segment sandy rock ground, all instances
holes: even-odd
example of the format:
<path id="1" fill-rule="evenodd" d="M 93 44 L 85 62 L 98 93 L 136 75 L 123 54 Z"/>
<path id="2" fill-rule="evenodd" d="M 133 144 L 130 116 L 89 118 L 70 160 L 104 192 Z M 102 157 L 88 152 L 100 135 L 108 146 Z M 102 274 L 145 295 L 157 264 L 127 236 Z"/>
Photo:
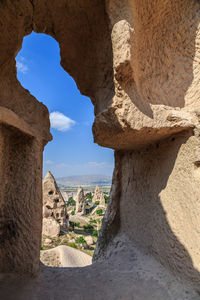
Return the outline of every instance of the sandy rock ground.
<path id="1" fill-rule="evenodd" d="M 71 247 L 70 247 L 63 245 L 59 246 L 49 250 L 41 251 L 40 258 L 42 263 L 47 266 L 56 267 L 82 267 L 87 266 L 92 264 L 92 257 L 78 250 Z"/>
<path id="2" fill-rule="evenodd" d="M 157 261 L 145 251 L 132 246 L 125 241 L 123 242 L 115 241 L 115 247 L 110 247 L 110 251 L 105 259 L 86 267 L 78 268 L 64 268 L 48 267 L 41 265 L 40 275 L 36 278 L 29 279 L 25 277 L 8 274 L 0 275 L 0 299 L 5 300 L 61 300 L 59 299 L 68 300 L 134 300 L 200 300 L 200 295 L 191 290 L 192 288 L 183 283 L 177 281 L 175 277 L 170 273 Z M 123 237 L 119 238 L 122 241 Z"/>
<path id="3" fill-rule="evenodd" d="M 75 216 L 70 215 L 69 219 L 71 222 L 75 222 L 78 223 L 78 222 L 82 225 L 86 225 L 88 224 L 90 219 L 88 217 L 77 215 L 73 215 Z"/>

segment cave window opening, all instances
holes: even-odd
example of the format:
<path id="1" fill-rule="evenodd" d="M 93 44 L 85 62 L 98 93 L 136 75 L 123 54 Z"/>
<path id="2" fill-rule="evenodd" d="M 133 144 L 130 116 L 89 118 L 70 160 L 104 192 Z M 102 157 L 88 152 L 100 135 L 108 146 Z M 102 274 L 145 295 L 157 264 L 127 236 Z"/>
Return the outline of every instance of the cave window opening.
<path id="1" fill-rule="evenodd" d="M 92 126 L 94 119 L 94 108 L 89 98 L 80 94 L 75 82 L 71 76 L 60 66 L 60 52 L 59 45 L 56 40 L 49 36 L 44 34 L 37 34 L 34 32 L 24 38 L 22 47 L 16 58 L 17 77 L 22 86 L 26 89 L 34 96 L 36 101 L 42 102 L 49 109 L 50 123 L 50 131 L 54 139 L 45 147 L 43 161 L 43 179 L 48 171 L 52 173 L 60 190 L 66 205 L 66 211 L 60 211 L 56 204 L 61 200 L 51 197 L 55 193 L 54 188 L 47 191 L 50 201 L 54 201 L 54 207 L 59 213 L 52 212 L 52 205 L 45 205 L 51 211 L 49 214 L 50 219 L 49 224 L 52 224 L 52 218 L 55 218 L 60 225 L 60 234 L 55 238 L 50 238 L 51 242 L 46 249 L 43 238 L 41 247 L 45 250 L 61 245 L 62 241 L 60 235 L 66 234 L 66 244 L 81 251 L 83 250 L 86 236 L 91 235 L 94 240 L 94 246 L 89 247 L 90 253 L 94 252 L 97 239 L 96 231 L 99 231 L 99 226 L 95 220 L 98 216 L 85 215 L 88 220 L 92 219 L 93 223 L 82 226 L 79 221 L 74 221 L 68 224 L 67 231 L 59 219 L 59 215 L 69 221 L 69 217 L 76 217 L 76 202 L 74 201 L 79 185 L 86 186 L 84 189 L 85 194 L 94 195 L 95 186 L 99 184 L 105 192 L 109 194 L 114 161 L 113 151 L 109 149 L 103 148 L 93 143 Z M 92 199 L 89 199 L 87 206 L 92 205 L 92 210 L 96 207 L 92 203 Z M 87 215 L 91 210 L 86 210 Z M 69 244 L 70 240 L 76 241 Z"/>

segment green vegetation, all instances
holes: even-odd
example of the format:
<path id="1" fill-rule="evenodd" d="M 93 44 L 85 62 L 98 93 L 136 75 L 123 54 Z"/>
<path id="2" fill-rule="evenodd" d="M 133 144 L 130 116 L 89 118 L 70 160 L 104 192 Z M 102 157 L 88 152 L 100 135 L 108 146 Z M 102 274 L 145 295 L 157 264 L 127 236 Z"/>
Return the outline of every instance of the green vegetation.
<path id="1" fill-rule="evenodd" d="M 93 236 L 98 237 L 98 230 L 94 230 L 92 234 Z"/>
<path id="2" fill-rule="evenodd" d="M 78 249 L 77 245 L 74 243 L 68 243 L 67 246 L 77 249 Z"/>
<path id="3" fill-rule="evenodd" d="M 96 223 L 98 222 L 94 219 L 90 218 L 90 221 L 88 222 L 92 223 Z"/>
<path id="4" fill-rule="evenodd" d="M 84 225 L 84 230 L 94 230 L 94 227 L 90 224 L 86 224 L 88 225 Z"/>
<path id="5" fill-rule="evenodd" d="M 74 223 L 74 226 L 79 228 L 80 226 L 80 222 L 76 222 L 78 223 Z"/>
<path id="6" fill-rule="evenodd" d="M 81 236 L 76 239 L 76 243 L 82 244 L 86 244 L 86 242 L 84 238 L 82 237 L 84 236 Z"/>
<path id="7" fill-rule="evenodd" d="M 74 231 L 75 223 L 71 221 L 69 221 L 69 229 L 72 231 Z"/>
<path id="8" fill-rule="evenodd" d="M 104 195 L 105 203 L 108 204 L 109 200 L 109 196 L 108 195 Z"/>
<path id="9" fill-rule="evenodd" d="M 67 202 L 66 205 L 69 206 L 75 206 L 76 204 L 75 200 L 71 197 L 70 197 Z"/>
<path id="10" fill-rule="evenodd" d="M 98 209 L 96 212 L 97 215 L 100 215 L 104 212 L 103 211 L 102 209 Z"/>
<path id="11" fill-rule="evenodd" d="M 86 200 L 90 201 L 91 202 L 93 198 L 92 193 L 90 192 L 86 194 Z"/>
<path id="12" fill-rule="evenodd" d="M 60 245 L 65 245 L 84 252 L 92 256 L 96 247 L 96 242 L 98 238 L 100 226 L 101 228 L 102 218 L 104 214 L 104 210 L 99 207 L 95 209 L 95 205 L 99 205 L 99 200 L 94 203 L 92 201 L 93 197 L 92 194 L 94 191 L 95 186 L 91 186 L 87 191 L 85 197 L 86 208 L 87 218 L 88 221 L 86 223 L 81 221 L 77 218 L 77 221 L 75 217 L 76 217 L 75 201 L 71 196 L 66 203 L 68 214 L 75 216 L 71 219 L 78 222 L 69 221 L 69 229 L 66 235 L 63 235 L 53 238 L 51 244 L 45 244 L 46 237 L 43 237 L 41 250 L 45 250 L 50 249 L 56 247 Z M 101 190 L 104 195 L 105 202 L 108 204 L 109 200 L 109 194 L 110 190 L 106 186 L 103 190 L 101 186 Z M 89 235 L 93 237 L 94 245 L 92 246 L 87 246 L 86 240 Z M 77 187 L 72 188 L 73 192 L 77 191 Z M 96 211 L 94 214 L 94 210 Z"/>

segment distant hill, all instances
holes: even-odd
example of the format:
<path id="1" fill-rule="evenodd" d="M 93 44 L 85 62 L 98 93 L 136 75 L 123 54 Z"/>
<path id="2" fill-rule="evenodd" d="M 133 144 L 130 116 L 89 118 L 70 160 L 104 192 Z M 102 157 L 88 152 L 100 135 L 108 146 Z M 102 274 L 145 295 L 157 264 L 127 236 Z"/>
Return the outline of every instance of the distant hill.
<path id="1" fill-rule="evenodd" d="M 109 185 L 110 187 L 112 178 L 111 176 L 101 175 L 78 175 L 76 176 L 69 176 L 57 178 L 56 179 L 57 182 L 60 187 L 75 186 L 81 185 L 84 186 L 94 186 L 98 185 L 100 186 Z"/>

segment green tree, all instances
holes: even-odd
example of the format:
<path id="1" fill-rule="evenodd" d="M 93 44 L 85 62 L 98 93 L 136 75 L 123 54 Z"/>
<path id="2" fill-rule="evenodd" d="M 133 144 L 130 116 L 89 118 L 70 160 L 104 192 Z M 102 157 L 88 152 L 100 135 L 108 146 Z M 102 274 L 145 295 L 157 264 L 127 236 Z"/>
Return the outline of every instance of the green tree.
<path id="1" fill-rule="evenodd" d="M 98 230 L 94 230 L 92 234 L 93 236 L 98 237 Z"/>
<path id="2" fill-rule="evenodd" d="M 102 209 L 98 209 L 96 212 L 96 214 L 100 215 L 104 212 L 103 211 Z"/>
<path id="3" fill-rule="evenodd" d="M 86 199 L 91 202 L 93 198 L 92 193 L 90 192 L 86 194 Z"/>
<path id="4" fill-rule="evenodd" d="M 108 195 L 104 195 L 105 203 L 108 204 L 109 200 L 109 196 Z"/>
<path id="5" fill-rule="evenodd" d="M 81 236 L 76 239 L 76 243 L 82 244 L 86 244 L 86 242 L 84 238 L 82 237 L 84 236 Z"/>
<path id="6" fill-rule="evenodd" d="M 75 206 L 76 204 L 75 200 L 71 197 L 70 196 L 66 204 L 68 206 Z"/>

